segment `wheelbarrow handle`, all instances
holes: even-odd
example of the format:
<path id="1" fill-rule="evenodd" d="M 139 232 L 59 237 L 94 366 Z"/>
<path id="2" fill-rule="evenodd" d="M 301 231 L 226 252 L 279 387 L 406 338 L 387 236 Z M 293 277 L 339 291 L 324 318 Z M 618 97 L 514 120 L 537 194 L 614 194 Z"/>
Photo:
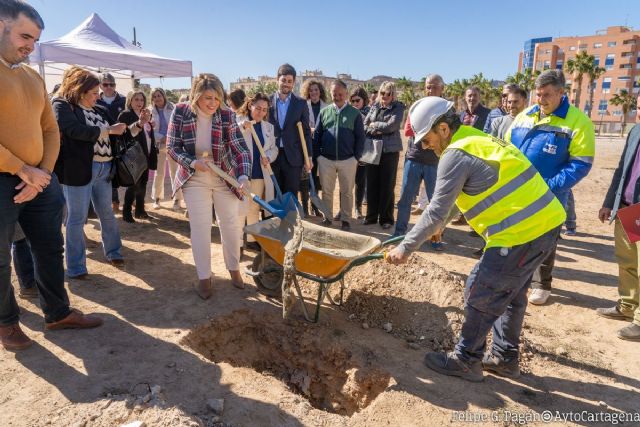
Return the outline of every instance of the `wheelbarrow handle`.
<path id="1" fill-rule="evenodd" d="M 361 265 L 373 260 L 380 259 L 384 259 L 386 256 L 386 251 L 382 252 L 374 253 L 362 256 L 355 259 L 350 263 L 349 269 L 352 267 Z M 382 248 L 389 245 L 403 240 L 405 235 L 399 236 L 393 237 L 383 242 L 379 247 Z"/>

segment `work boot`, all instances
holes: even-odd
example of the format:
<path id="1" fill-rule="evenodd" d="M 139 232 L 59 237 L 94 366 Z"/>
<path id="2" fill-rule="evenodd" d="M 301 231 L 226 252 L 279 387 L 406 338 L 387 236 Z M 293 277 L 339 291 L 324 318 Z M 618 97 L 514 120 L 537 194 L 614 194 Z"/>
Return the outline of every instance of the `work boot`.
<path id="1" fill-rule="evenodd" d="M 640 325 L 633 323 L 619 330 L 617 334 L 618 338 L 625 340 L 634 341 L 640 341 Z"/>
<path id="2" fill-rule="evenodd" d="M 618 305 L 613 307 L 605 308 L 596 308 L 596 314 L 603 317 L 610 319 L 617 320 L 628 321 L 633 319 L 633 315 L 627 315 L 621 312 Z"/>
<path id="3" fill-rule="evenodd" d="M 444 375 L 459 377 L 466 380 L 474 382 L 479 382 L 483 381 L 482 364 L 480 361 L 470 364 L 468 364 L 458 359 L 457 355 L 453 352 L 446 353 L 440 352 L 428 352 L 425 357 L 424 362 L 426 366 Z"/>
<path id="4" fill-rule="evenodd" d="M 518 378 L 520 375 L 519 363 L 517 358 L 509 362 L 505 362 L 496 355 L 490 352 L 484 354 L 482 362 L 483 370 L 491 372 L 500 376 L 511 378 Z"/>
<path id="5" fill-rule="evenodd" d="M 212 282 L 211 278 L 199 280 L 197 284 L 194 284 L 194 288 L 199 297 L 205 300 L 209 299 L 212 295 L 213 291 Z"/>
<path id="6" fill-rule="evenodd" d="M 0 341 L 2 345 L 6 350 L 13 351 L 22 350 L 27 348 L 32 345 L 33 341 L 24 334 L 24 333 L 17 322 L 16 324 L 8 326 L 0 326 Z"/>

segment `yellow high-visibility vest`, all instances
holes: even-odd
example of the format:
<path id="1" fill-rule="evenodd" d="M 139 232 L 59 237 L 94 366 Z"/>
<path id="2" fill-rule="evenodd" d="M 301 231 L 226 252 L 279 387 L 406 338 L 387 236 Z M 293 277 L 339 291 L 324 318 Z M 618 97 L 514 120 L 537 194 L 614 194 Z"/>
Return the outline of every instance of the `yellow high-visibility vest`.
<path id="1" fill-rule="evenodd" d="M 480 159 L 499 165 L 498 178 L 497 182 L 485 191 L 477 195 L 469 195 L 461 192 L 456 200 L 456 204 L 474 230 L 486 240 L 486 248 L 495 247 L 512 247 L 526 243 L 563 224 L 566 218 L 565 210 L 533 165 L 514 145 L 490 136 L 474 128 L 467 126 L 462 126 L 453 136 L 452 141 L 443 154 L 452 149 L 459 149 Z"/>

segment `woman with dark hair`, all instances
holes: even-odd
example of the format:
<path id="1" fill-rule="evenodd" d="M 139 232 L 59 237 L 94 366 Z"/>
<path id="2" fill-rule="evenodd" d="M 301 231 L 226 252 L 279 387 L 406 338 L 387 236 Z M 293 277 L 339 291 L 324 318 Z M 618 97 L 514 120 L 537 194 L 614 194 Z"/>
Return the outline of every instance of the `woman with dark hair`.
<path id="1" fill-rule="evenodd" d="M 237 121 L 242 130 L 244 139 L 247 144 L 252 161 L 251 176 L 251 192 L 256 194 L 264 200 L 269 201 L 274 198 L 274 187 L 267 168 L 278 156 L 278 150 L 276 143 L 274 126 L 268 122 L 268 116 L 270 100 L 266 94 L 257 93 L 252 97 L 248 97 L 245 102 L 236 113 Z M 246 197 L 242 207 L 241 224 L 245 224 L 245 217 L 248 225 L 256 223 L 260 220 L 260 206 Z M 247 235 L 247 243 L 246 248 L 257 251 L 261 249 L 252 235 Z M 261 144 L 266 157 L 262 157 L 256 143 Z M 252 126 L 259 141 L 254 140 L 251 128 Z"/>
<path id="2" fill-rule="evenodd" d="M 65 253 L 68 278 L 85 278 L 88 273 L 86 266 L 85 240 L 83 228 L 87 218 L 89 203 L 93 204 L 100 223 L 102 242 L 105 255 L 113 265 L 120 266 L 124 262 L 121 253 L 122 246 L 118 226 L 111 205 L 111 183 L 114 147 L 109 137 L 111 135 L 120 135 L 126 130 L 126 125 L 122 123 L 110 125 L 106 111 L 96 104 L 99 94 L 99 79 L 92 73 L 78 67 L 73 67 L 65 71 L 63 81 L 57 97 L 52 100 L 53 107 L 61 134 L 61 150 L 54 170 L 62 184 L 67 207 Z"/>
<path id="3" fill-rule="evenodd" d="M 232 111 L 235 112 L 243 106 L 247 97 L 246 93 L 241 89 L 235 89 L 229 93 L 227 100 L 227 104 Z"/>
<path id="4" fill-rule="evenodd" d="M 355 195 L 356 217 L 358 219 L 363 219 L 362 206 L 366 193 L 366 165 L 363 163 L 359 163 L 356 171 L 355 186 Z M 371 107 L 368 104 L 368 95 L 366 90 L 362 86 L 358 86 L 353 88 L 350 94 L 349 101 L 351 105 L 359 110 L 364 119 L 368 113 Z"/>
<path id="5" fill-rule="evenodd" d="M 223 259 L 231 277 L 232 286 L 244 289 L 244 283 L 240 270 L 240 255 L 242 236 L 242 227 L 239 219 L 242 193 L 231 187 L 211 171 L 207 163 L 212 163 L 238 180 L 243 188 L 249 189 L 249 177 L 251 173 L 251 157 L 233 112 L 222 107 L 225 97 L 223 85 L 215 75 L 202 73 L 193 79 L 189 103 L 177 105 L 172 116 L 168 136 L 168 153 L 179 165 L 174 186 L 174 192 L 182 188 L 189 215 L 192 250 L 199 282 L 194 286 L 197 293 L 202 299 L 209 299 L 213 293 L 211 266 L 211 250 L 212 202 L 216 207 L 216 215 L 221 237 Z"/>
<path id="6" fill-rule="evenodd" d="M 309 123 L 312 137 L 316 126 L 320 111 L 327 106 L 327 95 L 326 90 L 321 82 L 312 79 L 304 82 L 302 86 L 301 93 L 302 98 L 307 101 L 309 112 Z M 309 215 L 309 191 L 310 187 L 309 180 L 309 174 L 303 167 L 299 191 L 302 205 L 305 215 Z M 314 180 L 316 190 L 321 190 L 320 182 L 318 178 L 318 168 L 317 163 L 314 158 L 311 176 Z M 320 214 L 316 207 L 312 206 L 315 215 L 320 216 Z"/>
<path id="7" fill-rule="evenodd" d="M 156 146 L 153 127 L 151 121 L 151 113 L 146 107 L 146 97 L 143 91 L 137 90 L 129 93 L 126 100 L 126 109 L 119 115 L 118 120 L 128 125 L 126 133 L 127 140 L 135 140 L 141 147 L 147 159 L 148 166 L 139 179 L 134 185 L 128 187 L 125 193 L 123 211 L 123 220 L 130 223 L 136 222 L 132 215 L 132 206 L 135 198 L 135 218 L 142 219 L 148 219 L 150 218 L 145 209 L 145 203 L 146 187 L 148 182 L 149 170 L 156 170 L 157 166 L 158 150 Z"/>
<path id="8" fill-rule="evenodd" d="M 377 101 L 372 107 L 364 121 L 366 135 L 370 138 L 382 141 L 382 154 L 378 165 L 367 165 L 367 213 L 363 223 L 366 225 L 379 223 L 386 231 L 394 225 L 394 191 L 396 183 L 399 154 L 403 147 L 400 132 L 405 105 L 396 100 L 396 88 L 394 82 L 386 81 L 381 84 Z"/>
<path id="9" fill-rule="evenodd" d="M 157 166 L 153 181 L 151 197 L 153 201 L 153 209 L 160 209 L 160 201 L 165 198 L 164 183 L 165 179 L 166 163 L 168 163 L 171 184 L 174 181 L 177 168 L 177 164 L 171 158 L 167 159 L 166 137 L 168 130 L 168 124 L 175 105 L 167 99 L 165 91 L 161 88 L 156 88 L 151 92 L 152 108 L 152 117 L 151 122 L 153 125 L 155 142 L 158 149 L 157 162 Z M 181 208 L 182 192 L 178 191 L 173 201 L 173 209 L 177 210 Z"/>

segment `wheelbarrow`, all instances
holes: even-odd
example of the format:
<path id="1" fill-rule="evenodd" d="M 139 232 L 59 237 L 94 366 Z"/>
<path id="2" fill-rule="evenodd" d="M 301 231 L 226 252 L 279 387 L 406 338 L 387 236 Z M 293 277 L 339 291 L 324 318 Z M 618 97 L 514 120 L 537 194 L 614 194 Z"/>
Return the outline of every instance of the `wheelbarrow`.
<path id="1" fill-rule="evenodd" d="M 329 228 L 303 221 L 303 239 L 302 248 L 295 258 L 295 273 L 293 281 L 297 296 L 305 319 L 311 322 L 317 322 L 319 318 L 320 308 L 325 298 L 333 305 L 342 306 L 345 285 L 344 277 L 351 268 L 362 265 L 372 260 L 384 258 L 384 253 L 376 252 L 385 246 L 402 240 L 404 236 L 395 237 L 383 242 L 376 238 Z M 275 216 L 267 220 L 245 226 L 245 232 L 253 236 L 261 247 L 259 254 L 255 257 L 250 271 L 244 271 L 252 277 L 259 290 L 267 296 L 280 296 L 284 274 L 282 266 L 285 254 L 284 246 L 293 235 L 293 227 Z M 318 292 L 316 300 L 315 313 L 312 318 L 306 308 L 298 280 L 298 276 L 318 283 Z M 334 299 L 329 292 L 330 285 L 338 281 L 340 285 L 338 300 Z"/>

